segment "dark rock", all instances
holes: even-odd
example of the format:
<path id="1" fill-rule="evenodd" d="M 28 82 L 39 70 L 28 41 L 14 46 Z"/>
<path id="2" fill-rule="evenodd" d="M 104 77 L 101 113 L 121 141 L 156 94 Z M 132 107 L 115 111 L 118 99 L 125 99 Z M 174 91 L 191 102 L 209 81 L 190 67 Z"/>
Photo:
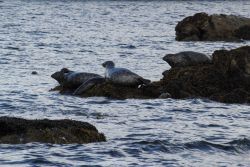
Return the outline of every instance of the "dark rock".
<path id="1" fill-rule="evenodd" d="M 162 92 L 160 87 L 161 86 L 156 83 L 152 83 L 148 85 L 140 87 L 141 88 L 135 87 L 131 87 L 127 86 L 117 85 L 107 82 L 103 82 L 92 86 L 89 90 L 85 90 L 83 94 L 77 94 L 82 97 L 87 97 L 98 96 L 111 98 L 116 99 L 126 99 L 131 98 L 144 99 L 155 98 L 159 97 Z M 60 87 L 62 86 L 57 86 L 51 91 L 55 90 L 59 90 L 61 94 L 69 94 L 74 95 L 75 89 L 67 89 Z"/>
<path id="2" fill-rule="evenodd" d="M 250 56 L 250 46 L 242 47 L 228 51 L 224 50 L 216 51 L 213 54 L 213 62 L 212 64 L 192 66 L 186 67 L 180 67 L 172 68 L 169 70 L 161 81 L 162 89 L 170 93 L 173 98 L 207 98 L 218 101 L 222 102 L 239 103 L 249 103 L 250 97 Z"/>
<path id="3" fill-rule="evenodd" d="M 250 40 L 250 25 L 247 25 L 243 26 L 235 30 L 234 34 L 237 38 L 246 40 Z"/>
<path id="4" fill-rule="evenodd" d="M 33 75 L 37 75 L 38 73 L 36 71 L 32 71 L 31 75 L 32 74 Z"/>
<path id="5" fill-rule="evenodd" d="M 175 27 L 176 33 L 176 40 L 181 41 L 222 41 L 220 40 L 227 41 L 238 41 L 241 39 L 250 39 L 249 37 L 249 33 L 250 19 L 244 17 L 231 15 L 215 14 L 209 16 L 208 14 L 204 13 L 197 13 L 197 14 L 185 18 L 177 24 L 176 29 Z"/>
<path id="6" fill-rule="evenodd" d="M 176 54 L 167 54 L 167 55 L 163 57 L 163 60 L 167 62 L 171 67 L 181 67 L 197 65 L 202 64 L 207 64 L 211 63 L 211 61 L 210 57 L 202 53 L 195 52 L 191 51 L 186 51 L 184 52 L 180 52 Z"/>
<path id="7" fill-rule="evenodd" d="M 248 46 L 244 46 L 246 47 L 241 47 L 237 49 L 229 50 L 231 51 L 223 50 L 215 51 L 213 54 L 213 62 L 216 67 L 221 72 L 229 76 L 233 77 L 235 76 L 243 78 L 245 76 L 246 78 L 250 77 L 250 47 Z"/>
<path id="8" fill-rule="evenodd" d="M 11 144 L 19 144 L 33 142 L 49 143 L 62 144 L 78 143 L 80 144 L 84 143 L 99 142 L 106 141 L 105 136 L 101 133 L 99 133 L 97 129 L 92 125 L 88 123 L 64 119 L 65 120 L 50 120 L 46 119 L 42 120 L 27 120 L 19 118 L 7 117 L 0 117 L 0 143 Z"/>

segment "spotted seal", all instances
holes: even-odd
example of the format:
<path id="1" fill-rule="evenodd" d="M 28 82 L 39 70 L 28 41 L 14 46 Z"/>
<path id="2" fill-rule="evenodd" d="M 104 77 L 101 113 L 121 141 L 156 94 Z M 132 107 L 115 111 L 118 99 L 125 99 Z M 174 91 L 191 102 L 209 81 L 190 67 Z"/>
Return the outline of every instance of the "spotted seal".
<path id="1" fill-rule="evenodd" d="M 50 76 L 54 79 L 57 80 L 60 85 L 65 88 L 70 88 L 75 89 L 79 87 L 81 85 L 88 80 L 92 78 L 98 77 L 102 77 L 100 75 L 92 73 L 80 72 L 75 72 L 70 70 L 66 68 L 64 68 L 57 72 L 56 72 Z"/>
<path id="2" fill-rule="evenodd" d="M 151 81 L 140 76 L 136 74 L 125 68 L 116 68 L 114 62 L 110 61 L 107 61 L 102 64 L 102 65 L 105 69 L 106 68 L 105 74 L 105 78 L 107 81 L 112 83 L 115 84 L 126 86 L 133 86 L 146 85 L 150 83 Z"/>
<path id="3" fill-rule="evenodd" d="M 211 58 L 208 56 L 204 54 L 196 52 L 190 51 L 183 51 L 185 52 L 180 52 L 176 54 L 167 54 L 164 58 L 163 56 L 163 60 L 167 62 L 171 67 L 181 67 L 192 66 L 200 64 L 208 64 L 212 62 Z"/>

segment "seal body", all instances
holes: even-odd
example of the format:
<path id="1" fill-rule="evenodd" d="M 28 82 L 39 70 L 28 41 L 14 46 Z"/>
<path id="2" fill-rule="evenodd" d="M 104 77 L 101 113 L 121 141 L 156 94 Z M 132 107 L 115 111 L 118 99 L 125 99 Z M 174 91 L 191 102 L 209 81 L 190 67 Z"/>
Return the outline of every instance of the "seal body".
<path id="1" fill-rule="evenodd" d="M 164 58 L 163 56 L 163 60 L 167 62 L 171 67 L 181 67 L 192 66 L 200 64 L 208 64 L 212 62 L 210 57 L 204 54 L 196 52 L 190 51 L 184 51 L 186 52 L 182 52 L 175 54 L 167 54 Z"/>
<path id="2" fill-rule="evenodd" d="M 127 86 L 134 86 L 145 85 L 150 83 L 150 80 L 145 79 L 142 77 L 125 68 L 115 68 L 115 66 L 113 62 L 112 61 L 108 61 L 104 63 L 103 62 L 103 67 L 107 68 L 106 69 L 105 74 L 105 78 L 107 81 L 112 83 L 115 84 Z"/>
<path id="3" fill-rule="evenodd" d="M 90 79 L 96 77 L 101 77 L 100 75 L 92 73 L 81 72 L 77 72 L 71 71 L 65 68 L 61 69 L 61 71 L 56 72 L 50 76 L 59 82 L 58 83 L 63 87 L 66 88 L 77 88 L 85 82 Z"/>

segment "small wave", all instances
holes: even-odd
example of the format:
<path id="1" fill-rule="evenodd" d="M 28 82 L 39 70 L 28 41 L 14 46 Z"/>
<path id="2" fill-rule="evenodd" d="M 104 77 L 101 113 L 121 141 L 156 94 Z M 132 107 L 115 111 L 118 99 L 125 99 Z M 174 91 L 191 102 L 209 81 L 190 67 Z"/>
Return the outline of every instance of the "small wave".
<path id="1" fill-rule="evenodd" d="M 191 150 L 196 149 L 206 151 L 212 150 L 214 149 L 218 149 L 226 151 L 234 151 L 232 152 L 236 151 L 237 153 L 237 149 L 234 146 L 222 144 L 217 144 L 205 141 L 201 140 L 203 141 L 198 141 L 187 143 L 186 143 L 182 146 L 186 149 L 193 149 Z"/>
<path id="2" fill-rule="evenodd" d="M 218 143 L 214 143 L 206 141 L 198 141 L 186 143 L 184 144 L 184 148 L 189 149 L 197 149 L 206 151 L 215 149 L 219 149 L 224 151 L 237 152 L 239 153 L 243 151 L 247 151 L 250 150 L 250 140 L 243 138 L 245 139 L 239 139 L 231 141 L 231 142 L 219 144 Z"/>
<path id="3" fill-rule="evenodd" d="M 250 150 L 250 140 L 245 138 L 244 139 L 234 140 L 230 142 L 226 143 L 233 146 L 237 148 L 245 151 Z"/>
<path id="4" fill-rule="evenodd" d="M 136 49 L 136 46 L 132 45 L 127 45 L 123 44 L 119 47 L 121 48 L 132 49 Z"/>
<path id="5" fill-rule="evenodd" d="M 124 157 L 126 156 L 119 150 L 109 150 L 107 151 L 102 151 L 97 153 L 102 154 L 108 154 L 113 157 L 119 157 L 117 158 Z"/>
<path id="6" fill-rule="evenodd" d="M 166 140 L 152 140 L 144 141 L 146 140 L 141 141 L 133 142 L 130 144 L 135 148 L 139 148 L 144 151 L 149 152 L 157 152 L 176 153 L 185 150 L 191 150 L 195 151 L 196 149 L 197 151 L 214 152 L 212 151 L 218 152 L 219 150 L 227 152 L 236 153 L 241 153 L 250 150 L 250 140 L 246 139 L 241 139 L 237 140 L 234 140 L 230 142 L 226 143 L 214 143 L 203 140 L 185 143 L 171 143 Z"/>
<path id="7" fill-rule="evenodd" d="M 219 128 L 228 129 L 228 127 L 222 125 L 216 124 L 207 124 L 197 123 L 193 123 L 196 125 L 202 128 Z"/>
<path id="8" fill-rule="evenodd" d="M 11 46 L 7 46 L 6 48 L 5 46 L 5 49 L 12 50 L 16 50 L 20 51 L 22 50 L 18 47 Z"/>
<path id="9" fill-rule="evenodd" d="M 160 140 L 153 140 L 149 141 L 144 141 L 134 142 L 130 144 L 134 147 L 132 148 L 139 148 L 144 151 L 147 152 L 162 152 L 169 153 L 174 152 L 172 151 L 177 149 L 171 149 L 171 144 L 166 141 Z"/>
<path id="10" fill-rule="evenodd" d="M 34 35 L 41 35 L 48 34 L 50 32 L 42 31 L 26 31 L 27 34 Z"/>
<path id="11" fill-rule="evenodd" d="M 108 104 L 112 102 L 108 100 L 104 100 L 102 101 L 89 101 L 85 103 L 92 104 Z"/>
<path id="12" fill-rule="evenodd" d="M 22 24 L 18 24 L 8 23 L 9 24 L 5 24 L 1 27 L 5 28 L 16 27 L 20 27 L 21 25 Z"/>

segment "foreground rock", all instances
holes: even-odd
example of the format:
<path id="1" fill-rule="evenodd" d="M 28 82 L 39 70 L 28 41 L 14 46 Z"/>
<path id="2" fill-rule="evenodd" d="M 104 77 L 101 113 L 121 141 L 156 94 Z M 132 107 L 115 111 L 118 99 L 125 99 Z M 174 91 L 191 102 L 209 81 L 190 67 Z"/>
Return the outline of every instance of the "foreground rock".
<path id="1" fill-rule="evenodd" d="M 227 41 L 236 41 L 241 39 L 250 40 L 250 19 L 248 18 L 237 16 L 232 15 L 214 14 L 209 16 L 208 14 L 204 13 L 197 13 L 197 14 L 185 18 L 177 24 L 176 29 L 175 27 L 176 33 L 176 40 L 181 41 L 222 41 L 220 40 Z"/>
<path id="2" fill-rule="evenodd" d="M 225 50 L 220 50 L 213 53 L 213 64 L 191 66 L 185 67 L 179 67 L 173 68 L 163 73 L 165 74 L 164 78 L 157 84 L 161 84 L 162 90 L 170 93 L 173 98 L 207 98 L 218 101 L 222 102 L 231 103 L 250 103 L 250 46 L 246 46 L 235 49 L 229 51 Z"/>
<path id="3" fill-rule="evenodd" d="M 81 144 L 84 143 L 99 142 L 106 141 L 104 134 L 99 133 L 97 129 L 92 125 L 88 123 L 70 120 L 64 119 L 66 120 L 50 120 L 46 119 L 42 120 L 27 120 L 19 118 L 5 117 L 0 117 L 0 143 L 11 144 L 19 144 L 33 142 L 51 143 L 60 144 L 64 144 L 77 143 Z"/>

